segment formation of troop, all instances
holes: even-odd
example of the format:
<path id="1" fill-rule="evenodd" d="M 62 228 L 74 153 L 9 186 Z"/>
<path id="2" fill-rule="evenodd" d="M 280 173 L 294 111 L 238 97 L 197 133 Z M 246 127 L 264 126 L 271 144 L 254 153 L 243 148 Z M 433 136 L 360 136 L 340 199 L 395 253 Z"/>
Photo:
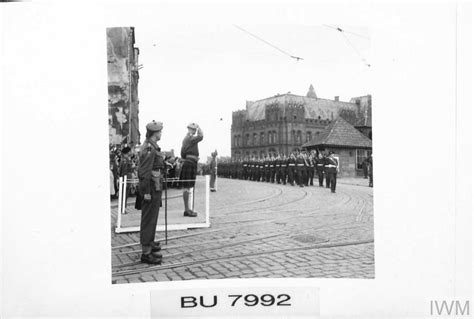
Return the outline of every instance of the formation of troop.
<path id="1" fill-rule="evenodd" d="M 281 184 L 285 185 L 288 184 L 293 186 L 297 185 L 301 187 L 310 186 L 314 185 L 314 179 L 317 178 L 320 187 L 324 187 L 324 179 L 327 187 L 334 193 L 336 189 L 337 174 L 339 171 L 339 160 L 332 151 L 324 154 L 313 149 L 311 152 L 301 151 L 296 151 L 289 154 L 274 154 L 268 155 L 262 158 L 250 157 L 238 160 L 233 160 L 229 162 L 222 162 L 218 164 L 218 174 L 220 177 Z"/>

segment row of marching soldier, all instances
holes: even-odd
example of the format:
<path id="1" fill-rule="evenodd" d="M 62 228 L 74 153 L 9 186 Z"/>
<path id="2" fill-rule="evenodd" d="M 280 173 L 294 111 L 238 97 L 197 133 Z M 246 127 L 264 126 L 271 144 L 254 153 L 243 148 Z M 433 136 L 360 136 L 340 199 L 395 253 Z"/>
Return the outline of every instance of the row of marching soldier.
<path id="1" fill-rule="evenodd" d="M 314 150 L 310 152 L 302 151 L 296 151 L 289 154 L 274 154 L 260 158 L 252 157 L 241 160 L 236 160 L 226 163 L 218 163 L 218 173 L 221 177 L 263 182 L 275 183 L 284 185 L 288 184 L 293 186 L 297 185 L 301 187 L 313 186 L 315 176 L 317 178 L 320 187 L 324 187 L 324 180 L 326 180 L 326 187 L 331 189 L 334 194 L 336 189 L 337 174 L 339 171 L 339 162 L 332 151 L 325 154 Z"/>

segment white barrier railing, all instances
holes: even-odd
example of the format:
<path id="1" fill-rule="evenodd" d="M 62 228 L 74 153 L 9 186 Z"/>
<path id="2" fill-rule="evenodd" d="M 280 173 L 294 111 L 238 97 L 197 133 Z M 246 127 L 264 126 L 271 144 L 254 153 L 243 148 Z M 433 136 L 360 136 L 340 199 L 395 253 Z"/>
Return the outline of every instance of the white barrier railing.
<path id="1" fill-rule="evenodd" d="M 163 196 L 165 212 L 165 225 L 157 225 L 157 231 L 162 231 L 193 228 L 210 227 L 210 176 L 206 174 L 204 181 L 205 186 L 204 190 L 205 198 L 204 202 L 205 206 L 205 223 L 199 223 L 168 224 L 168 213 L 167 196 Z M 140 226 L 123 226 L 123 219 L 122 215 L 126 213 L 127 207 L 127 189 L 133 184 L 138 183 L 138 179 L 129 179 L 125 176 L 119 178 L 119 184 L 117 214 L 115 233 L 140 231 Z M 194 210 L 195 188 L 192 187 L 190 197 L 191 209 Z"/>

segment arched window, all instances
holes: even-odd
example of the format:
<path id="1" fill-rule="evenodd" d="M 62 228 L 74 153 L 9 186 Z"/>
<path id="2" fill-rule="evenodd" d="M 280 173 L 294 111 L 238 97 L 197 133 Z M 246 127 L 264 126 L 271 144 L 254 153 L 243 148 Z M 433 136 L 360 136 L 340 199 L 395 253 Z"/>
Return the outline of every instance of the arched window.
<path id="1" fill-rule="evenodd" d="M 308 132 L 306 133 L 306 137 L 305 141 L 308 142 L 312 140 L 312 132 Z"/>
<path id="2" fill-rule="evenodd" d="M 276 145 L 278 143 L 277 138 L 277 132 L 275 131 L 273 131 L 273 140 Z"/>
<path id="3" fill-rule="evenodd" d="M 300 144 L 302 143 L 302 133 L 303 132 L 299 131 L 297 133 L 297 142 L 295 143 Z"/>
<path id="4" fill-rule="evenodd" d="M 258 145 L 258 137 L 257 133 L 254 133 L 253 136 L 253 145 Z"/>
<path id="5" fill-rule="evenodd" d="M 265 144 L 265 133 L 263 132 L 261 132 L 260 137 L 260 144 L 263 145 Z"/>
<path id="6" fill-rule="evenodd" d="M 250 145 L 250 136 L 251 135 L 247 134 L 245 135 L 245 139 L 244 143 L 246 146 Z"/>
<path id="7" fill-rule="evenodd" d="M 238 147 L 242 146 L 241 135 L 238 135 L 237 138 L 237 146 L 240 146 Z"/>
<path id="8" fill-rule="evenodd" d="M 297 142 L 296 139 L 296 134 L 295 130 L 292 130 L 291 133 L 291 139 L 292 143 L 296 143 Z"/>

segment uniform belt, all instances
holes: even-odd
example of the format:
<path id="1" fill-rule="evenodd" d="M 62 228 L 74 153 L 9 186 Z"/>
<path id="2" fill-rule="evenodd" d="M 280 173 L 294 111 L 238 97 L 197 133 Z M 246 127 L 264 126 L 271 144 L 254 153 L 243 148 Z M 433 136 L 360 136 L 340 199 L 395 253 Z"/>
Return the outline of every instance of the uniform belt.
<path id="1" fill-rule="evenodd" d="M 297 164 L 297 166 L 304 166 L 306 164 Z"/>
<path id="2" fill-rule="evenodd" d="M 269 165 L 265 165 L 265 167 L 269 167 Z"/>
<path id="3" fill-rule="evenodd" d="M 326 167 L 334 168 L 337 166 L 335 165 L 330 164 L 326 165 Z"/>
<path id="4" fill-rule="evenodd" d="M 192 159 L 198 161 L 199 159 L 199 157 L 194 155 L 186 155 L 186 159 Z"/>
<path id="5" fill-rule="evenodd" d="M 288 166 L 295 166 L 295 164 L 288 164 Z"/>
<path id="6" fill-rule="evenodd" d="M 325 166 L 322 164 L 317 164 L 317 166 Z"/>
<path id="7" fill-rule="evenodd" d="M 270 165 L 270 167 L 274 167 L 274 165 Z"/>

